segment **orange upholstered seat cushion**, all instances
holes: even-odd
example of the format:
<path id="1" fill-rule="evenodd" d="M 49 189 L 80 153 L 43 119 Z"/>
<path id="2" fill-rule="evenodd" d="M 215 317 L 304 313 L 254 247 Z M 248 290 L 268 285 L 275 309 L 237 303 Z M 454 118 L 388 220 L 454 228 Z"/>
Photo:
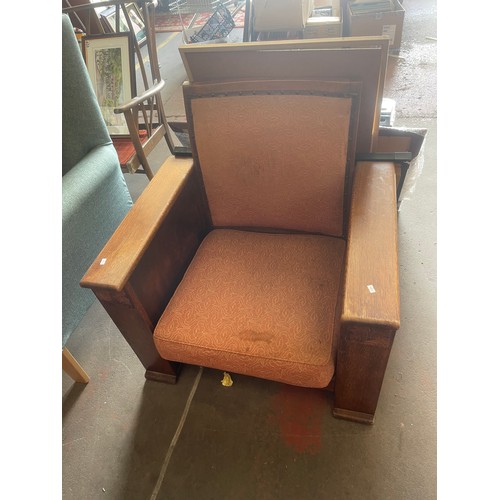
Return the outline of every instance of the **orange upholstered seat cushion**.
<path id="1" fill-rule="evenodd" d="M 325 387 L 330 381 L 334 371 L 333 346 L 338 326 L 338 311 L 337 300 L 341 283 L 345 244 L 343 240 L 328 236 L 297 234 L 274 234 L 221 229 L 216 229 L 209 233 L 202 243 L 185 275 L 159 321 L 154 333 L 154 341 L 162 357 L 172 361 L 178 361 L 308 387 Z"/>

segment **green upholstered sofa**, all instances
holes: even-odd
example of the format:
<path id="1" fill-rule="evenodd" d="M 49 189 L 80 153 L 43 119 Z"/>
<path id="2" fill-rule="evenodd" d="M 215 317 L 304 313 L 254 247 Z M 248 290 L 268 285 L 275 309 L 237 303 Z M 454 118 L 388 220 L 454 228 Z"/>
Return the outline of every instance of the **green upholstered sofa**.
<path id="1" fill-rule="evenodd" d="M 62 18 L 62 343 L 63 347 L 96 297 L 90 290 L 81 288 L 79 283 L 83 275 L 133 204 L 113 145 L 97 102 L 87 70 L 69 17 L 63 13 Z"/>

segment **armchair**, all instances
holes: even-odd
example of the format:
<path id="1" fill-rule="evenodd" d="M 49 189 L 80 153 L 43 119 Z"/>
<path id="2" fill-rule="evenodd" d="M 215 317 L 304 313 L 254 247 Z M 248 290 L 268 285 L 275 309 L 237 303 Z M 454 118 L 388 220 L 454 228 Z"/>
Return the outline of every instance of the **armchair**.
<path id="1" fill-rule="evenodd" d="M 69 18 L 63 14 L 62 19 L 62 286 L 62 329 L 63 369 L 77 382 L 88 382 L 88 376 L 65 346 L 69 338 L 95 298 L 91 292 L 80 287 L 79 282 L 83 275 L 132 205 L 132 201 L 121 170 L 117 156 L 104 122 Z"/>
<path id="2" fill-rule="evenodd" d="M 182 362 L 312 388 L 326 388 L 334 392 L 333 415 L 364 423 L 372 423 L 395 331 L 399 328 L 399 297 L 397 252 L 396 174 L 394 163 L 355 162 L 361 84 L 354 81 L 289 80 L 185 83 L 184 95 L 193 159 L 168 158 L 82 279 L 81 286 L 92 289 L 145 367 L 147 379 L 175 382 Z"/>

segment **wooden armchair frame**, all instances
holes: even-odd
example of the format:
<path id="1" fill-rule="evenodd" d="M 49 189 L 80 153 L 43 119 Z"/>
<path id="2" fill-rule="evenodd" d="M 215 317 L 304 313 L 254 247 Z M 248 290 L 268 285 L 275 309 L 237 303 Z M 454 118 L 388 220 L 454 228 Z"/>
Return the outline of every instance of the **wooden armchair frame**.
<path id="1" fill-rule="evenodd" d="M 125 5 L 132 3 L 136 3 L 144 20 L 146 39 L 146 50 L 142 50 L 137 38 L 133 36 L 133 47 L 142 86 L 141 93 L 128 102 L 116 107 L 114 112 L 118 114 L 124 114 L 135 153 L 125 161 L 121 162 L 122 170 L 127 173 L 144 173 L 151 180 L 154 174 L 148 161 L 148 156 L 161 140 L 165 139 L 171 154 L 191 156 L 188 148 L 175 145 L 172 132 L 167 122 L 162 99 L 162 91 L 165 85 L 160 73 L 157 51 L 155 28 L 155 4 L 148 0 L 138 0 L 134 2 L 126 2 L 122 0 L 110 0 L 94 3 L 85 3 L 77 5 L 77 0 L 64 0 L 67 5 L 61 12 L 70 14 L 74 20 L 74 25 L 84 30 L 87 35 L 105 33 L 108 28 L 97 15 L 95 9 L 101 7 L 114 6 L 117 12 L 115 33 L 120 33 L 120 26 L 118 20 L 121 12 L 125 18 L 129 31 L 133 33 L 133 26 Z"/>
<path id="2" fill-rule="evenodd" d="M 180 282 L 204 237 L 213 229 L 195 149 L 193 153 L 194 159 L 170 158 L 165 162 L 81 281 L 83 287 L 91 288 L 143 364 L 148 379 L 175 383 L 181 364 L 166 361 L 159 355 L 153 340 L 153 333 L 160 317 Z M 327 388 L 334 391 L 334 416 L 372 424 L 394 336 L 399 326 L 399 295 L 397 249 L 396 168 L 393 163 L 360 162 L 355 165 L 353 178 L 348 183 L 347 244 L 339 336 L 336 352 L 335 374 Z M 188 84 L 184 92 L 190 92 Z"/>

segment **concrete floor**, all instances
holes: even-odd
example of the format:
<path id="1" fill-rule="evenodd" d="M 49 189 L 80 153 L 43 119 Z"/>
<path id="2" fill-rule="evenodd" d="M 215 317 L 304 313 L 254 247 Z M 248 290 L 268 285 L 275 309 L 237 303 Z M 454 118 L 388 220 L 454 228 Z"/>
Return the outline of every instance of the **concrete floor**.
<path id="1" fill-rule="evenodd" d="M 394 343 L 373 427 L 332 418 L 330 394 L 316 390 L 307 390 L 233 374 L 234 385 L 228 389 L 221 385 L 221 372 L 190 366 L 184 368 L 177 384 L 172 386 L 144 380 L 144 369 L 98 302 L 94 303 L 67 344 L 92 378 L 87 386 L 75 384 L 63 373 L 62 379 L 62 498 L 80 500 L 99 498 L 142 500 L 147 499 L 419 499 L 436 499 L 436 132 L 436 41 L 426 37 L 436 37 L 436 0 L 404 0 L 406 14 L 400 58 L 391 57 L 385 96 L 397 99 L 396 125 L 428 129 L 424 146 L 399 211 L 399 242 L 401 301 L 401 326 Z M 158 44 L 168 95 L 174 93 L 185 77 L 177 48 L 181 42 L 180 35 L 160 34 Z M 125 176 L 135 200 L 147 183 L 146 176 Z M 159 165 L 167 152 L 158 151 Z"/>

